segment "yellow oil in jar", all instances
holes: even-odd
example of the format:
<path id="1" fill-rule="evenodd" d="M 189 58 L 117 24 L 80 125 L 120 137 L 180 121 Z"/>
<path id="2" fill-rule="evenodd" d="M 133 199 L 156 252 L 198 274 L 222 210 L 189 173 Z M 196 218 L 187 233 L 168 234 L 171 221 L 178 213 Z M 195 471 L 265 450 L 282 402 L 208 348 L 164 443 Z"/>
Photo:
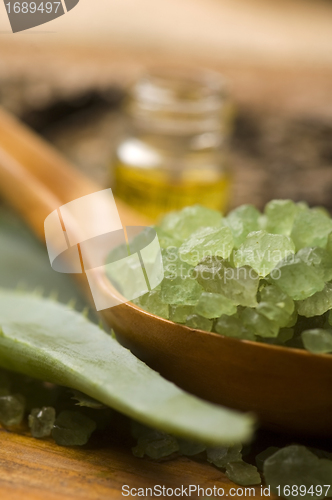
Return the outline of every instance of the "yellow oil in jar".
<path id="1" fill-rule="evenodd" d="M 138 169 L 119 162 L 115 165 L 114 176 L 115 174 L 115 194 L 138 211 L 155 220 L 168 211 L 180 209 L 186 206 L 197 204 L 203 205 L 209 208 L 220 210 L 224 212 L 229 202 L 230 195 L 231 179 L 230 174 L 226 172 L 221 176 L 207 175 L 202 179 L 202 172 L 199 172 L 200 175 L 185 175 L 185 171 L 174 179 L 168 172 L 160 170 Z"/>

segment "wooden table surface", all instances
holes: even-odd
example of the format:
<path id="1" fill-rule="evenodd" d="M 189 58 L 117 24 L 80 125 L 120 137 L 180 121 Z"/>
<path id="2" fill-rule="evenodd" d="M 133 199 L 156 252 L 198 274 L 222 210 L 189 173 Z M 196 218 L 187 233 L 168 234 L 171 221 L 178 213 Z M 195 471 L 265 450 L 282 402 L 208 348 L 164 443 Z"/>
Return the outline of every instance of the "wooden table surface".
<path id="1" fill-rule="evenodd" d="M 38 440 L 30 437 L 9 432 L 1 428 L 0 433 L 0 484 L 1 500 L 75 500 L 110 500 L 123 498 L 121 490 L 123 485 L 128 485 L 132 488 L 152 488 L 156 485 L 164 485 L 169 488 L 187 487 L 191 484 L 207 488 L 214 486 L 225 489 L 225 496 L 229 496 L 229 490 L 233 487 L 238 488 L 220 471 L 211 465 L 183 457 L 160 463 L 145 459 L 140 459 L 133 456 L 129 447 L 118 444 L 111 444 L 90 448 L 67 448 L 61 447 L 48 440 Z M 266 498 L 261 496 L 260 487 L 255 487 L 255 498 Z M 191 498 L 196 498 L 194 493 Z M 271 499 L 276 498 L 272 494 Z"/>

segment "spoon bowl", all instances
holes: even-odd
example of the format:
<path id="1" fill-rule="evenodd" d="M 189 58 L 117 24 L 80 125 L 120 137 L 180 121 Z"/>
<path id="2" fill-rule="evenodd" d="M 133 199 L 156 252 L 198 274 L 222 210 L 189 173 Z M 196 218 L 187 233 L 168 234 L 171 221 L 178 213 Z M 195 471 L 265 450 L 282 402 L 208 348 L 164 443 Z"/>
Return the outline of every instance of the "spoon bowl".
<path id="1" fill-rule="evenodd" d="M 186 390 L 210 401 L 241 410 L 255 412 L 263 425 L 282 431 L 317 436 L 332 437 L 331 415 L 332 411 L 332 355 L 316 355 L 303 350 L 276 346 L 231 338 L 186 327 L 148 313 L 131 303 L 127 302 L 101 312 L 104 318 L 114 329 L 120 342 L 146 363 L 167 378 Z M 40 238 L 44 241 L 44 220 L 53 211 L 65 203 L 102 189 L 77 171 L 50 146 L 6 112 L 0 110 L 0 193 L 22 216 Z M 117 205 L 123 225 L 149 225 L 149 221 L 136 213 L 117 200 Z M 121 298 L 102 271 L 98 273 L 97 282 L 100 293 L 107 298 Z M 86 288 L 91 296 L 85 275 L 77 274 L 81 286 Z"/>
<path id="2" fill-rule="evenodd" d="M 104 311 L 105 320 L 115 329 L 119 341 L 141 359 L 164 376 L 186 390 L 212 402 L 241 410 L 255 412 L 263 425 L 277 431 L 325 437 L 332 437 L 331 422 L 332 400 L 331 396 L 332 378 L 332 355 L 315 355 L 303 350 L 276 346 L 236 339 L 194 329 L 157 317 L 130 303 L 126 303 Z"/>

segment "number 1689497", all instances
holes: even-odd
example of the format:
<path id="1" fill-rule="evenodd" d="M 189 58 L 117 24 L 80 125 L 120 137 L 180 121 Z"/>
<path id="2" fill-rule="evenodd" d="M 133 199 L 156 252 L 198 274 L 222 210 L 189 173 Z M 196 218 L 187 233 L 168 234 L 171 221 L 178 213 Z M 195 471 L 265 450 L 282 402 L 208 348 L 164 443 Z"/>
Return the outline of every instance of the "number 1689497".
<path id="1" fill-rule="evenodd" d="M 52 12 L 57 13 L 57 12 L 61 4 L 61 1 L 56 2 L 7 2 L 6 7 L 8 13 L 24 14 L 45 13 L 52 14 Z"/>

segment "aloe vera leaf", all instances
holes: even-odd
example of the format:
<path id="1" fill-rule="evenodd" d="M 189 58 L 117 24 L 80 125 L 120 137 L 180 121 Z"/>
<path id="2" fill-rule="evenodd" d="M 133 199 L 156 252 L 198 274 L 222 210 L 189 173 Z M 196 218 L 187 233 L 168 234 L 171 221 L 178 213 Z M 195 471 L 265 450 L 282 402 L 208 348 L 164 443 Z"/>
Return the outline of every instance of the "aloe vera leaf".
<path id="1" fill-rule="evenodd" d="M 0 337 L 0 367 L 15 371 L 44 380 L 76 389 L 144 424 L 178 436 L 210 444 L 232 445 L 251 440 L 254 424 L 254 417 L 250 414 L 242 414 L 202 400 L 183 391 L 172 383 L 167 381 L 120 345 L 109 335 L 77 313 L 58 303 L 34 296 L 12 292 L 0 291 L 0 322 L 2 333 Z"/>

